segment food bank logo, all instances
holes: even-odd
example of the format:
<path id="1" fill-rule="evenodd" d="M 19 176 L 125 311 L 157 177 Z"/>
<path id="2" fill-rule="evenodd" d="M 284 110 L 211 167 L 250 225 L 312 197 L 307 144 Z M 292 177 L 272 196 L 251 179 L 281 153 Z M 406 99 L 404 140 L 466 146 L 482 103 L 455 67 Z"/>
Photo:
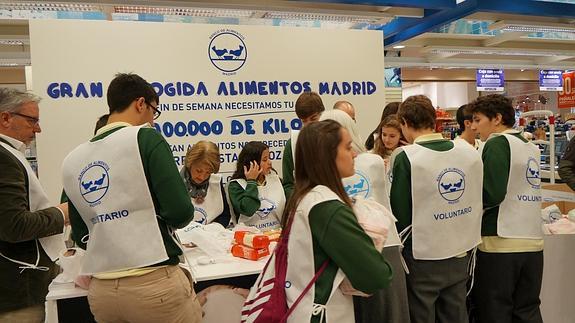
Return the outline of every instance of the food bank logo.
<path id="1" fill-rule="evenodd" d="M 235 30 L 227 29 L 223 29 L 211 34 L 210 41 L 208 47 L 208 56 L 212 64 L 226 75 L 234 75 L 236 71 L 243 67 L 247 59 L 248 50 L 244 41 L 245 37 Z"/>

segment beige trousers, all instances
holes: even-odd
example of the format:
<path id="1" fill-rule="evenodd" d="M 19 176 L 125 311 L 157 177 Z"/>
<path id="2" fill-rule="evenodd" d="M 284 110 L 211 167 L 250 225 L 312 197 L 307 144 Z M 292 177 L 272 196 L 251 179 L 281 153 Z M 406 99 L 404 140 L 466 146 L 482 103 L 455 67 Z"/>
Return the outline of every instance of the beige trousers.
<path id="1" fill-rule="evenodd" d="M 91 310 L 97 322 L 102 323 L 153 323 L 157 322 L 168 323 L 192 323 L 201 322 L 202 316 L 202 310 L 193 290 L 191 280 L 179 266 L 167 266 L 142 276 L 121 278 L 108 280 L 92 279 L 89 289 L 88 299 Z"/>
<path id="2" fill-rule="evenodd" d="M 32 306 L 0 314 L 0 322 L 4 322 L 33 323 L 41 323 L 45 321 L 45 307 L 43 303 L 38 305 Z"/>

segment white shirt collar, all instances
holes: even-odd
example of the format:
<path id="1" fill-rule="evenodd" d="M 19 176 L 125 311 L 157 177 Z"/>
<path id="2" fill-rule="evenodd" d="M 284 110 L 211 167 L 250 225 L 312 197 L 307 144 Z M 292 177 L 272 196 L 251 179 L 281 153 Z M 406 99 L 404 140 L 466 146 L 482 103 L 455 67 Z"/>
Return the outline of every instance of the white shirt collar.
<path id="1" fill-rule="evenodd" d="M 6 141 L 16 149 L 21 152 L 24 153 L 25 153 L 26 147 L 26 145 L 22 142 L 16 139 L 6 135 L 2 134 L 0 134 L 0 138 L 4 139 Z"/>

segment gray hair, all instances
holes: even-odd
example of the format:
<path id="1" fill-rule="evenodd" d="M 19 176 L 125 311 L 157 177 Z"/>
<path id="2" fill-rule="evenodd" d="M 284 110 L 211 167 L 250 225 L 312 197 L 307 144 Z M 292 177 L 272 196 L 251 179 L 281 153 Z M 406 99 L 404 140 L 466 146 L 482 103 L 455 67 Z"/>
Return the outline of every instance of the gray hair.
<path id="1" fill-rule="evenodd" d="M 18 112 L 23 104 L 30 103 L 28 102 L 39 103 L 41 98 L 31 93 L 15 89 L 9 88 L 0 88 L 0 112 Z"/>

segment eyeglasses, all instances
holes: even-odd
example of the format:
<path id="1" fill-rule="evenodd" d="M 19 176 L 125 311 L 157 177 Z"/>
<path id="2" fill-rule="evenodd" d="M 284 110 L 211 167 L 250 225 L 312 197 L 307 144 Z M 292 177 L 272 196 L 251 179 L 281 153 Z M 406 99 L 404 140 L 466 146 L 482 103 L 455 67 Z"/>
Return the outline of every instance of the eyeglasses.
<path id="1" fill-rule="evenodd" d="M 24 114 L 13 112 L 9 113 L 15 115 L 25 118 L 28 121 L 32 127 L 33 126 L 39 125 L 40 119 L 35 117 L 29 116 Z"/>
<path id="2" fill-rule="evenodd" d="M 156 107 L 155 107 L 151 104 L 147 102 L 146 103 L 147 105 L 152 108 L 153 112 L 154 110 L 153 119 L 155 120 L 159 118 L 161 114 L 161 111 Z"/>

